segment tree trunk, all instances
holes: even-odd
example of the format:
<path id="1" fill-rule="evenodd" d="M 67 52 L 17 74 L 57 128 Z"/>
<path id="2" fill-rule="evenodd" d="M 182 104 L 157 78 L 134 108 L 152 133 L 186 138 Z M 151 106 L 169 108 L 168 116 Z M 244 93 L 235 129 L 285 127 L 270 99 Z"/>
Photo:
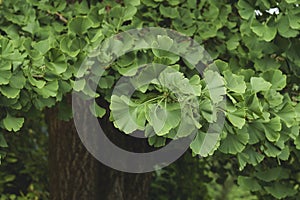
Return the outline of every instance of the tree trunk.
<path id="1" fill-rule="evenodd" d="M 139 200 L 143 200 L 147 199 L 148 191 L 151 181 L 152 173 L 140 174 L 131 174 L 117 171 L 105 166 L 96 160 L 86 149 L 82 144 L 74 126 L 73 119 L 68 122 L 59 120 L 57 116 L 58 108 L 56 107 L 46 111 L 46 117 L 49 133 L 49 157 L 50 179 L 50 199 L 55 200 Z M 140 139 L 136 139 L 119 133 L 109 121 L 107 115 L 101 123 L 104 123 L 107 131 L 112 139 L 124 147 L 135 147 L 141 149 L 147 146 L 145 140 L 141 144 Z"/>

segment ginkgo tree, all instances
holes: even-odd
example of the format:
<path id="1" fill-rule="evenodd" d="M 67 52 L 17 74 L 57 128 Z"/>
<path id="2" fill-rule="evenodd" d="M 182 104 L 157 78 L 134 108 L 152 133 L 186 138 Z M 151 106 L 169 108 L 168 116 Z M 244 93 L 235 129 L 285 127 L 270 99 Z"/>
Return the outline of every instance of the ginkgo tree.
<path id="1" fill-rule="evenodd" d="M 300 59 L 299 49 L 300 11 L 298 0 L 283 0 L 279 1 L 263 0 L 259 1 L 245 0 L 234 1 L 158 0 L 126 0 L 118 2 L 85 0 L 69 5 L 64 1 L 43 0 L 9 1 L 0 1 L 0 148 L 0 157 L 4 156 L 2 149 L 6 147 L 5 132 L 19 132 L 28 116 L 33 116 L 55 106 L 59 119 L 69 120 L 73 117 L 68 96 L 72 90 L 81 91 L 86 95 L 93 97 L 101 97 L 107 103 L 94 105 L 94 115 L 102 119 L 107 114 L 115 127 L 126 134 L 143 129 L 149 134 L 148 143 L 156 147 L 163 147 L 168 140 L 191 135 L 187 126 L 180 126 L 182 112 L 180 108 L 185 107 L 187 122 L 198 128 L 197 132 L 190 145 L 193 155 L 213 156 L 217 159 L 225 159 L 239 167 L 234 169 L 238 185 L 264 199 L 283 198 L 299 199 L 299 177 L 300 137 L 299 132 L 300 114 L 299 93 Z M 194 68 L 177 55 L 157 50 L 137 51 L 126 54 L 100 72 L 93 68 L 81 71 L 81 65 L 85 58 L 106 39 L 120 32 L 143 27 L 160 27 L 169 28 L 192 38 L 203 46 L 209 53 L 220 74 L 216 75 L 224 85 L 225 90 L 221 92 L 226 101 L 226 108 L 217 110 L 226 116 L 221 134 L 210 135 L 211 145 L 206 143 L 210 148 L 204 148 L 203 144 L 207 127 L 216 121 L 216 96 L 208 91 L 207 84 Z M 124 75 L 134 77 L 132 80 L 138 89 L 132 98 L 112 94 L 113 85 Z M 137 74 L 137 67 L 148 62 L 167 65 L 154 77 L 145 77 L 145 73 Z M 183 103 L 191 96 L 196 96 L 199 101 L 199 116 L 195 119 L 189 104 L 179 105 L 177 93 L 183 94 L 180 98 Z M 90 90 L 89 83 L 80 77 L 87 75 L 96 76 L 102 74 L 96 93 Z M 122 109 L 131 107 L 131 116 L 122 115 Z M 157 38 L 158 42 L 163 40 L 172 46 L 172 38 Z M 272 13 L 266 11 L 275 6 L 280 12 Z M 148 85 L 142 82 L 148 78 L 154 78 Z M 206 76 L 215 77 L 212 72 Z M 256 15 L 258 9 L 262 14 Z M 144 70 L 154 70 L 149 67 Z M 175 129 L 179 135 L 174 134 Z M 191 88 L 187 89 L 187 83 Z M 113 49 L 118 47 L 107 47 Z"/>

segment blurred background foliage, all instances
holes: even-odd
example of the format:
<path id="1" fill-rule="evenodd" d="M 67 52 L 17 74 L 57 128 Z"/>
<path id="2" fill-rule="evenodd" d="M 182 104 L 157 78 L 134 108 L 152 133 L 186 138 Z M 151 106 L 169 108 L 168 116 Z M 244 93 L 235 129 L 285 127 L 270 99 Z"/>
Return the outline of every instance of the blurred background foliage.
<path id="1" fill-rule="evenodd" d="M 48 137 L 47 128 L 41 115 L 39 120 L 31 120 L 29 119 L 22 131 L 14 134 L 5 134 L 5 138 L 9 147 L 5 149 L 6 154 L 0 166 L 0 200 L 5 200 L 7 199 L 12 200 L 16 199 L 18 200 L 33 199 L 31 200 L 40 199 L 48 199 L 49 195 L 48 190 L 48 161 L 47 163 L 48 155 Z"/>

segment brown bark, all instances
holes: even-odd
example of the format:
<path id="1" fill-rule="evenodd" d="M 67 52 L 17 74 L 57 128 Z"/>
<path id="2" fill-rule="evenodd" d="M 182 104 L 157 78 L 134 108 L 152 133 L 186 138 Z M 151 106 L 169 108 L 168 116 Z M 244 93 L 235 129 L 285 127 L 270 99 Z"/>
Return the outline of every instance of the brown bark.
<path id="1" fill-rule="evenodd" d="M 148 196 L 148 192 L 151 181 L 152 173 L 138 174 L 133 174 L 120 172 L 105 166 L 96 160 L 86 149 L 82 144 L 75 127 L 73 120 L 67 122 L 59 120 L 57 116 L 58 108 L 56 107 L 46 111 L 46 116 L 49 132 L 49 157 L 50 179 L 50 199 L 55 200 L 142 200 L 146 200 Z M 105 127 L 106 135 L 117 145 L 127 150 L 142 152 L 149 150 L 146 141 L 142 141 L 123 134 L 116 130 L 106 116 L 100 123 Z M 66 0 L 68 3 L 81 2 L 81 0 Z M 68 101 L 71 104 L 69 96 Z M 88 1 L 89 5 L 92 2 Z"/>
<path id="2" fill-rule="evenodd" d="M 151 181 L 152 173 L 142 174 L 131 174 L 117 171 L 103 165 L 94 158 L 85 148 L 82 144 L 75 128 L 73 121 L 66 122 L 59 120 L 57 116 L 58 111 L 57 107 L 46 111 L 46 116 L 49 132 L 49 151 L 50 179 L 50 199 L 55 200 L 139 200 L 143 200 L 147 199 L 149 186 Z M 140 139 L 135 139 L 117 131 L 106 117 L 101 123 L 105 128 L 111 140 L 126 149 L 146 149 L 147 146 L 145 140 L 141 143 Z"/>

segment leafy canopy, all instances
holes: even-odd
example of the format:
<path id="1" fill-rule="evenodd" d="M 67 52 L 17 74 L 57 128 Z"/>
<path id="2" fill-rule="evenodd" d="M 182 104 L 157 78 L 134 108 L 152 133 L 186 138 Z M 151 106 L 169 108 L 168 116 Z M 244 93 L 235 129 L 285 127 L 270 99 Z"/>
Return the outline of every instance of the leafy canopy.
<path id="1" fill-rule="evenodd" d="M 299 198 L 298 168 L 300 155 L 300 145 L 299 124 L 300 120 L 299 91 L 300 59 L 299 50 L 300 10 L 298 0 L 264 1 L 241 0 L 235 1 L 222 1 L 170 0 L 166 1 L 150 0 L 125 0 L 121 5 L 112 1 L 91 2 L 83 1 L 67 7 L 64 1 L 15 0 L 17 1 L 0 1 L 0 148 L 6 148 L 6 143 L 2 133 L 19 131 L 28 116 L 35 116 L 37 111 L 59 104 L 62 109 L 66 107 L 65 95 L 71 92 L 72 88 L 92 97 L 101 96 L 110 102 L 111 119 L 115 126 L 126 133 L 141 129 L 149 133 L 149 144 L 156 146 L 164 146 L 167 140 L 190 135 L 189 124 L 197 127 L 197 134 L 190 146 L 194 155 L 207 156 L 213 154 L 238 165 L 240 171 L 236 171 L 238 184 L 264 198 Z M 162 51 L 153 50 L 132 52 L 118 59 L 104 70 L 93 68 L 78 72 L 79 67 L 88 54 L 106 38 L 117 33 L 131 29 L 152 26 L 168 27 L 193 38 L 206 48 L 221 73 L 220 82 L 216 81 L 215 90 L 219 88 L 221 82 L 225 83 L 226 91 L 220 91 L 226 96 L 227 102 L 226 109 L 217 110 L 216 105 L 222 96 L 210 93 L 202 77 L 196 76 L 196 70 L 178 56 Z M 155 62 L 164 64 L 169 67 L 157 75 L 157 80 L 146 85 L 141 81 L 152 77 L 133 78 L 139 90 L 134 94 L 136 99 L 129 99 L 124 96 L 110 95 L 114 84 L 123 75 L 134 77 L 140 64 Z M 173 87 L 183 94 L 182 103 L 188 95 L 196 95 L 200 108 L 179 109 L 190 104 L 179 105 L 175 93 L 168 93 L 167 87 Z M 225 125 L 220 137 L 213 133 L 206 135 L 207 126 L 216 121 L 216 112 L 221 112 L 226 116 Z M 91 91 L 89 83 L 82 79 L 74 84 L 74 79 L 83 77 L 87 72 L 95 76 L 102 75 L 97 93 Z M 95 105 L 90 109 L 97 117 L 102 117 L 106 111 L 99 105 Z M 165 37 L 160 37 L 158 45 L 172 45 L 172 39 Z M 265 11 L 276 6 L 279 10 L 279 14 L 271 14 Z M 187 116 L 187 125 L 180 125 L 182 120 L 179 116 Z M 71 118 L 70 114 L 61 114 L 61 118 L 66 120 Z M 193 90 L 188 90 L 181 88 L 187 82 Z M 194 109 L 199 109 L 198 116 L 194 118 Z M 207 76 L 215 78 L 214 72 L 208 72 Z M 260 10 L 263 15 L 256 15 L 254 10 Z M 101 58 L 110 60 L 109 54 Z M 124 111 L 126 115 L 115 114 Z"/>

